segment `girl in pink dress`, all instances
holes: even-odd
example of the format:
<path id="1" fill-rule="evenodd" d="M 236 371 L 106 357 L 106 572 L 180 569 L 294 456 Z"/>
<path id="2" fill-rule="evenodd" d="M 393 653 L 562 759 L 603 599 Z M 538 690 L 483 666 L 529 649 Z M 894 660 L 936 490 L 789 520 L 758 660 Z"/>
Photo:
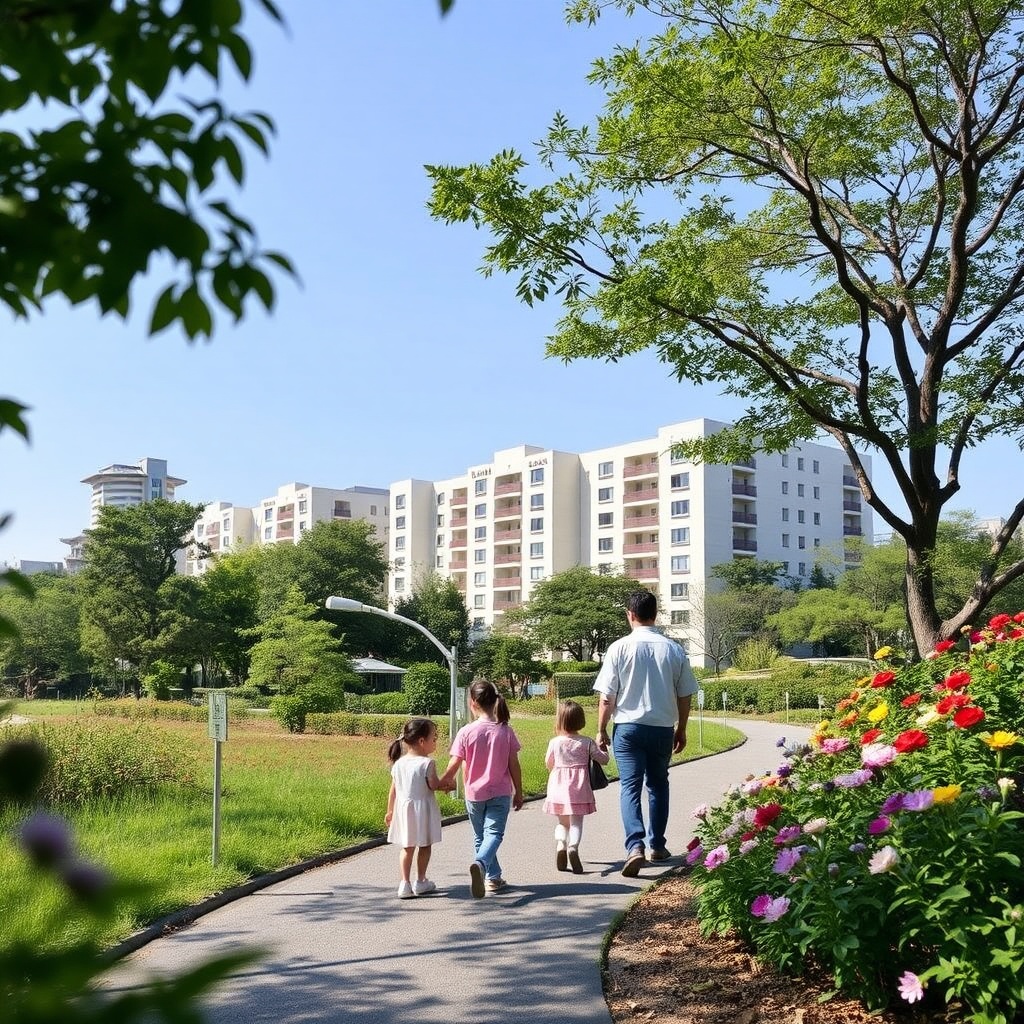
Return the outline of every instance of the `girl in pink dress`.
<path id="1" fill-rule="evenodd" d="M 589 762 L 591 758 L 603 765 L 608 763 L 610 756 L 590 739 L 579 734 L 586 724 L 585 714 L 582 707 L 574 701 L 567 700 L 559 703 L 556 719 L 556 734 L 548 744 L 545 760 L 549 775 L 543 810 L 558 817 L 555 829 L 556 851 L 556 867 L 560 872 L 570 868 L 574 874 L 581 874 L 583 869 L 578 850 L 582 836 L 583 816 L 596 811 L 595 797 L 589 781 Z"/>

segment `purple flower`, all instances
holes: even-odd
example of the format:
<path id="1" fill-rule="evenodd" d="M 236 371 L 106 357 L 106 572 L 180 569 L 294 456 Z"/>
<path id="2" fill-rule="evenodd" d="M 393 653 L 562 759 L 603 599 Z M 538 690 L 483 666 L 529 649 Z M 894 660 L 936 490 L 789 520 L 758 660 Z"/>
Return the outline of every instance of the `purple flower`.
<path id="1" fill-rule="evenodd" d="M 784 875 L 790 873 L 802 859 L 804 851 L 804 847 L 797 847 L 795 848 L 785 848 L 780 850 L 773 865 L 773 872 Z"/>
<path id="2" fill-rule="evenodd" d="M 822 790 L 825 792 L 829 792 L 833 791 L 836 787 L 836 783 L 830 780 L 822 783 Z"/>
<path id="3" fill-rule="evenodd" d="M 982 785 L 977 791 L 977 795 L 982 801 L 986 801 L 998 800 L 1000 797 L 1000 793 L 997 787 Z"/>
<path id="4" fill-rule="evenodd" d="M 750 909 L 751 915 L 759 918 L 763 917 L 772 901 L 772 897 L 768 894 L 764 893 L 755 898 L 751 905 Z"/>
<path id="5" fill-rule="evenodd" d="M 785 897 L 781 897 L 771 900 L 762 917 L 764 923 L 772 923 L 777 921 L 788 912 L 790 905 L 790 900 Z"/>
<path id="6" fill-rule="evenodd" d="M 110 877 L 104 869 L 97 865 L 84 861 L 72 861 L 61 869 L 61 877 L 65 884 L 72 893 L 81 899 L 88 901 L 98 896 L 110 886 Z"/>
<path id="7" fill-rule="evenodd" d="M 692 865 L 699 861 L 704 854 L 702 846 L 698 844 L 686 854 L 686 860 L 687 864 Z"/>
<path id="8" fill-rule="evenodd" d="M 866 767 L 853 772 L 838 776 L 833 780 L 836 786 L 844 788 L 854 788 L 863 785 L 872 780 L 874 776 L 872 771 Z"/>
<path id="9" fill-rule="evenodd" d="M 889 830 L 891 823 L 890 818 L 884 815 L 880 815 L 869 823 L 868 828 L 869 835 L 879 835 Z"/>
<path id="10" fill-rule="evenodd" d="M 886 845 L 879 849 L 870 859 L 868 867 L 869 873 L 874 874 L 886 873 L 898 864 L 900 859 L 897 851 L 894 847 Z"/>
<path id="11" fill-rule="evenodd" d="M 710 851 L 705 858 L 703 866 L 708 870 L 712 870 L 728 861 L 730 857 L 729 849 L 726 845 L 721 845 Z"/>
<path id="12" fill-rule="evenodd" d="M 776 742 L 776 746 L 779 748 L 785 747 L 785 737 L 780 737 Z"/>
<path id="13" fill-rule="evenodd" d="M 73 846 L 71 832 L 67 823 L 60 817 L 42 812 L 38 812 L 26 819 L 18 831 L 18 836 L 21 846 L 37 866 L 48 867 L 66 859 L 71 855 Z"/>
<path id="14" fill-rule="evenodd" d="M 867 848 L 866 844 L 861 842 L 857 842 L 849 845 L 849 851 L 853 853 L 857 854 L 865 852 Z"/>
<path id="15" fill-rule="evenodd" d="M 788 764 L 782 764 L 777 768 L 776 772 L 777 778 L 785 778 L 792 774 L 793 768 Z"/>
<path id="16" fill-rule="evenodd" d="M 903 800 L 903 811 L 920 812 L 928 809 L 934 804 L 934 793 L 929 789 L 912 792 L 904 795 Z"/>
<path id="17" fill-rule="evenodd" d="M 883 815 L 891 815 L 899 812 L 904 809 L 904 794 L 900 793 L 896 793 L 889 796 L 883 803 L 880 810 Z"/>
<path id="18" fill-rule="evenodd" d="M 773 841 L 777 845 L 784 845 L 800 836 L 801 830 L 800 825 L 788 825 L 779 830 Z"/>
<path id="19" fill-rule="evenodd" d="M 922 999 L 924 995 L 924 984 L 915 973 L 908 971 L 900 976 L 898 989 L 901 996 L 904 1000 L 911 1004 Z"/>

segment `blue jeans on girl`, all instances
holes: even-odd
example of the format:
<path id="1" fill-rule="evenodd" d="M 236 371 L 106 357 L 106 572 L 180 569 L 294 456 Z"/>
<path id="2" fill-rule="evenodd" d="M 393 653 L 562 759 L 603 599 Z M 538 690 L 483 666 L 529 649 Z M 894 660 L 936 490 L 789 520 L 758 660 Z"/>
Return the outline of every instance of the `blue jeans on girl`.
<path id="1" fill-rule="evenodd" d="M 497 851 L 502 841 L 512 802 L 512 796 L 504 796 L 478 801 L 466 801 L 468 816 L 474 830 L 475 850 L 475 859 L 483 865 L 486 880 L 495 880 L 502 877 L 501 868 L 497 858 Z"/>

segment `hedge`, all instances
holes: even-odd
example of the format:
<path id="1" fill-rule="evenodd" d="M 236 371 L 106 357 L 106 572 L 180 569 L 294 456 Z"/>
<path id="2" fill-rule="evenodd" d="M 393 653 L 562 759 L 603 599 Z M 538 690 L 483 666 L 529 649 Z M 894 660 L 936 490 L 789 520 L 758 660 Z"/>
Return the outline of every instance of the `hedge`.
<path id="1" fill-rule="evenodd" d="M 556 699 L 562 699 L 590 695 L 593 691 L 593 685 L 598 675 L 597 671 L 557 673 L 553 679 Z"/>
<path id="2" fill-rule="evenodd" d="M 207 704 L 199 705 L 175 701 L 158 701 L 151 698 L 118 698 L 114 699 L 98 699 L 93 702 L 93 713 L 102 717 L 112 717 L 133 720 L 153 719 L 195 722 L 206 722 L 209 714 Z M 244 702 L 228 699 L 228 720 L 237 721 L 247 718 L 248 708 Z"/>
<path id="3" fill-rule="evenodd" d="M 399 735 L 408 716 L 358 714 L 347 712 L 311 713 L 306 716 L 305 725 L 307 732 L 323 735 L 369 736 L 393 739 Z M 438 718 L 433 720 L 437 728 L 439 740 L 448 741 L 449 731 L 447 719 Z"/>

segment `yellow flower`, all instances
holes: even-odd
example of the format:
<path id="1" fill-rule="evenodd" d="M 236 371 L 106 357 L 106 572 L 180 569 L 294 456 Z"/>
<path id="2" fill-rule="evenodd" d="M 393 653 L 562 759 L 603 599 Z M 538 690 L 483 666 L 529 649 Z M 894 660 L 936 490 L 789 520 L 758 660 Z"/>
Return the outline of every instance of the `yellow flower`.
<path id="1" fill-rule="evenodd" d="M 887 703 L 883 702 L 868 712 L 866 717 L 871 723 L 876 724 L 884 720 L 889 715 L 889 707 Z"/>
<path id="2" fill-rule="evenodd" d="M 995 672 L 998 670 L 998 666 L 995 662 L 991 662 L 986 664 L 986 669 L 990 672 Z"/>
<path id="3" fill-rule="evenodd" d="M 933 790 L 934 804 L 944 804 L 953 802 L 961 793 L 962 787 L 957 784 L 937 787 Z"/>
<path id="4" fill-rule="evenodd" d="M 892 653 L 892 647 L 887 645 L 878 649 L 874 654 L 874 659 L 877 660 L 888 658 Z"/>
<path id="5" fill-rule="evenodd" d="M 1019 738 L 1015 733 L 1002 730 L 997 730 L 991 734 L 985 733 L 981 735 L 981 740 L 994 750 L 1000 750 L 1005 749 L 1017 743 Z"/>
<path id="6" fill-rule="evenodd" d="M 923 729 L 940 722 L 944 721 L 944 716 L 937 712 L 934 706 L 930 706 L 923 709 L 923 713 L 916 718 L 915 723 L 918 727 Z"/>

